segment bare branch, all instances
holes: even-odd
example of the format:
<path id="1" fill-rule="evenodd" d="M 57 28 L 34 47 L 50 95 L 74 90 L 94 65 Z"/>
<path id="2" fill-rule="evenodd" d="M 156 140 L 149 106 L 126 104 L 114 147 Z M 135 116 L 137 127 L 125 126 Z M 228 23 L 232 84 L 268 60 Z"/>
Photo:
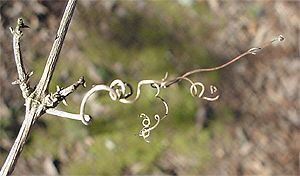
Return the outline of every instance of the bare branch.
<path id="1" fill-rule="evenodd" d="M 28 27 L 24 24 L 22 19 L 18 19 L 18 23 L 15 29 L 10 28 L 13 35 L 13 44 L 19 80 L 14 83 L 20 84 L 23 96 L 25 99 L 26 112 L 25 117 L 17 137 L 14 143 L 4 164 L 1 169 L 0 174 L 2 176 L 10 175 L 13 171 L 16 163 L 19 156 L 22 151 L 23 147 L 31 129 L 35 121 L 44 113 L 47 108 L 44 103 L 45 95 L 47 95 L 48 87 L 56 65 L 60 51 L 62 47 L 64 39 L 76 5 L 77 0 L 69 0 L 66 8 L 63 15 L 54 43 L 49 56 L 42 76 L 36 88 L 34 93 L 31 93 L 30 87 L 26 84 L 31 74 L 26 74 L 22 61 L 21 53 L 20 48 L 20 39 L 22 35 L 21 29 Z M 74 91 L 78 86 L 84 83 L 83 78 L 76 83 L 69 87 L 58 92 L 64 98 L 68 95 Z M 60 101 L 59 99 L 55 104 L 57 105 Z"/>
<path id="2" fill-rule="evenodd" d="M 15 141 L 3 166 L 1 169 L 0 174 L 4 176 L 11 174 L 19 156 L 22 151 L 23 147 L 31 129 L 36 120 L 46 112 L 46 113 L 69 119 L 81 120 L 86 125 L 92 120 L 90 116 L 84 114 L 85 105 L 89 97 L 94 93 L 98 91 L 108 91 L 111 99 L 126 104 L 135 102 L 140 96 L 142 86 L 147 85 L 156 89 L 155 97 L 160 99 L 163 103 L 165 107 L 165 115 L 161 118 L 157 113 L 153 118 L 157 121 L 151 128 L 150 123 L 150 119 L 146 114 L 142 113 L 141 116 L 143 119 L 142 123 L 143 127 L 139 135 L 148 141 L 146 138 L 150 135 L 150 131 L 157 127 L 160 121 L 166 117 L 168 113 L 168 105 L 163 99 L 159 97 L 160 89 L 167 87 L 182 80 L 188 80 L 191 84 L 190 91 L 192 95 L 210 101 L 218 100 L 219 96 L 213 97 L 204 97 L 205 86 L 200 82 L 194 82 L 187 77 L 200 72 L 207 72 L 221 69 L 237 61 L 243 57 L 250 54 L 254 55 L 269 45 L 285 40 L 282 36 L 280 36 L 260 48 L 253 48 L 224 64 L 217 67 L 204 69 L 196 69 L 186 73 L 172 80 L 167 81 L 167 74 L 161 81 L 155 80 L 143 80 L 138 83 L 136 96 L 130 99 L 127 99 L 133 95 L 133 90 L 131 85 L 120 80 L 114 80 L 109 86 L 103 85 L 97 85 L 87 92 L 81 103 L 80 110 L 80 114 L 74 114 L 54 109 L 60 102 L 65 102 L 65 98 L 74 91 L 81 85 L 85 86 L 85 82 L 82 76 L 78 81 L 64 89 L 57 87 L 57 92 L 48 94 L 48 88 L 56 66 L 59 56 L 71 19 L 73 15 L 77 0 L 69 0 L 66 7 L 50 53 L 41 78 L 36 88 L 33 93 L 29 86 L 28 81 L 31 74 L 26 73 L 23 65 L 20 47 L 20 39 L 22 35 L 21 29 L 28 27 L 24 23 L 22 19 L 18 19 L 18 23 L 15 29 L 10 28 L 11 32 L 13 35 L 13 43 L 15 58 L 19 79 L 13 83 L 19 84 L 25 101 L 26 111 L 25 118 Z M 210 86 L 211 94 L 214 94 L 218 89 L 214 86 Z M 199 93 L 197 86 L 201 88 Z M 129 88 L 129 93 L 125 90 Z"/>
<path id="3" fill-rule="evenodd" d="M 42 108 L 41 108 L 35 103 L 30 99 L 29 98 L 26 102 L 26 113 L 25 118 L 20 129 L 16 139 L 10 151 L 8 156 L 5 161 L 1 169 L 0 174 L 2 176 L 10 175 L 13 171 L 18 158 L 22 151 L 24 145 L 28 136 L 32 126 L 37 118 L 38 117 L 42 115 Z"/>
<path id="4" fill-rule="evenodd" d="M 26 98 L 30 95 L 31 91 L 29 84 L 27 83 L 29 78 L 32 74 L 26 74 L 25 69 L 23 64 L 23 60 L 21 52 L 20 41 L 23 34 L 22 30 L 20 29 L 27 28 L 28 28 L 28 26 L 24 24 L 22 17 L 17 20 L 17 24 L 14 30 L 11 26 L 10 29 L 11 33 L 13 36 L 13 46 L 14 56 L 18 74 L 18 80 L 13 83 L 15 84 L 19 84 L 20 88 L 22 92 L 23 97 Z"/>
<path id="5" fill-rule="evenodd" d="M 43 103 L 45 106 L 45 108 L 53 108 L 57 106 L 60 102 L 62 102 L 66 105 L 67 105 L 66 101 L 66 97 L 70 94 L 73 93 L 81 84 L 84 88 L 85 86 L 85 81 L 83 76 L 81 77 L 80 77 L 78 81 L 71 85 L 66 88 L 63 89 L 58 86 L 57 87 L 57 91 L 53 94 L 47 94 L 45 98 L 43 98 Z"/>
<path id="6" fill-rule="evenodd" d="M 48 87 L 50 83 L 59 55 L 64 42 L 64 39 L 66 35 L 72 16 L 76 5 L 77 0 L 69 0 L 64 13 L 58 30 L 51 50 L 43 73 L 41 78 L 37 86 L 36 91 L 36 95 L 38 96 L 42 96 L 42 97 L 46 95 L 48 90 Z"/>

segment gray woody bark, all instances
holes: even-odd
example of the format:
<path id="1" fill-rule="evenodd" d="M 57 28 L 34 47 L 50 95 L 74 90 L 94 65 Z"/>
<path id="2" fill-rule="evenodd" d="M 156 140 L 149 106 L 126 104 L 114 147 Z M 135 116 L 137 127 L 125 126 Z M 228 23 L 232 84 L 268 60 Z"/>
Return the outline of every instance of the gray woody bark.
<path id="1" fill-rule="evenodd" d="M 25 114 L 25 118 L 15 141 L 1 169 L 0 174 L 2 176 L 10 175 L 13 171 L 18 158 L 22 150 L 31 129 L 36 120 L 48 110 L 52 115 L 55 111 L 54 115 L 63 116 L 67 118 L 72 118 L 73 117 L 68 117 L 70 114 L 57 110 L 53 109 L 71 93 L 74 92 L 79 85 L 84 85 L 85 82 L 82 76 L 76 83 L 64 89 L 57 88 L 59 89 L 53 94 L 48 94 L 48 88 L 63 44 L 65 36 L 67 32 L 76 4 L 77 0 L 69 0 L 65 10 L 51 50 L 43 73 L 41 78 L 36 88 L 37 89 L 32 90 L 28 82 L 29 78 L 32 74 L 26 74 L 23 64 L 20 46 L 20 40 L 23 34 L 22 29 L 27 27 L 24 23 L 22 19 L 18 19 L 17 25 L 15 29 L 10 28 L 11 32 L 13 36 L 13 47 L 15 59 L 18 75 L 18 80 L 12 83 L 15 84 L 19 84 L 23 96 L 25 100 L 26 111 Z"/>

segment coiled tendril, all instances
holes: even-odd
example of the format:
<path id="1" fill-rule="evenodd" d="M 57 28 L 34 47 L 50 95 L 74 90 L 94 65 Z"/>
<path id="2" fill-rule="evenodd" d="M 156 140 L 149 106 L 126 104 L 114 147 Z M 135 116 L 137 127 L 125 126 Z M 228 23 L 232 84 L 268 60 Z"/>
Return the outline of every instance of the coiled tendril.
<path id="1" fill-rule="evenodd" d="M 150 141 L 146 139 L 150 136 L 150 132 L 157 127 L 161 120 L 165 118 L 168 114 L 168 106 L 166 102 L 159 95 L 162 87 L 164 89 L 172 85 L 181 81 L 182 80 L 186 80 L 191 84 L 190 88 L 190 92 L 192 96 L 198 96 L 198 97 L 208 101 L 214 101 L 218 99 L 219 95 L 214 96 L 216 97 L 208 97 L 204 96 L 205 90 L 206 90 L 204 84 L 201 82 L 195 82 L 188 78 L 190 76 L 197 73 L 215 71 L 224 68 L 229 65 L 248 55 L 256 55 L 260 51 L 265 48 L 273 44 L 284 41 L 284 37 L 280 34 L 278 37 L 263 45 L 262 47 L 252 48 L 229 61 L 219 66 L 211 68 L 201 68 L 190 71 L 176 78 L 171 80 L 167 80 L 168 72 L 162 80 L 143 80 L 138 83 L 135 96 L 133 96 L 133 89 L 130 84 L 118 79 L 114 80 L 109 86 L 103 85 L 96 85 L 85 94 L 81 103 L 80 112 L 81 120 L 83 124 L 87 125 L 91 122 L 92 118 L 84 113 L 86 103 L 89 97 L 96 92 L 101 91 L 108 91 L 110 98 L 114 101 L 118 101 L 125 104 L 129 104 L 133 103 L 138 100 L 141 94 L 141 86 L 150 86 L 156 89 L 155 97 L 159 99 L 163 102 L 165 109 L 165 114 L 162 118 L 157 114 L 153 116 L 156 122 L 151 128 L 151 121 L 149 117 L 145 113 L 141 113 L 139 117 L 143 118 L 142 123 L 143 129 L 139 132 L 139 136 L 144 138 L 146 142 Z M 218 88 L 213 85 L 210 85 L 210 94 L 212 95 L 216 93 Z M 197 89 L 200 88 L 200 90 Z"/>

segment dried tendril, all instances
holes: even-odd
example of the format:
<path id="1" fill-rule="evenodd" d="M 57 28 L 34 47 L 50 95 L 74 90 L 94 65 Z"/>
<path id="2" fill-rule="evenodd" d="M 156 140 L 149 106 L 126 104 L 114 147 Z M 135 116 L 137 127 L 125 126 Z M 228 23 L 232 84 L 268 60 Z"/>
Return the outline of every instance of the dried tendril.
<path id="1" fill-rule="evenodd" d="M 150 132 L 157 127 L 161 120 L 162 120 L 168 115 L 168 111 L 169 111 L 167 103 L 166 104 L 165 100 L 158 96 L 155 97 L 159 99 L 162 101 L 165 108 L 165 113 L 163 117 L 162 118 L 157 114 L 154 115 L 154 119 L 156 120 L 156 124 L 151 127 L 151 123 L 150 119 L 145 113 L 141 113 L 140 116 L 142 119 L 143 117 L 142 123 L 143 127 L 141 131 L 139 132 L 139 136 L 142 137 L 147 143 L 151 142 L 147 139 L 150 135 Z"/>
<path id="2" fill-rule="evenodd" d="M 114 101 L 119 101 L 120 103 L 129 104 L 136 102 L 139 98 L 141 94 L 141 86 L 150 86 L 156 90 L 155 97 L 161 100 L 165 108 L 165 113 L 162 118 L 157 114 L 153 115 L 156 122 L 152 127 L 151 124 L 151 120 L 145 113 L 141 113 L 139 117 L 143 118 L 142 123 L 143 129 L 139 132 L 139 136 L 143 138 L 146 142 L 150 141 L 147 139 L 150 135 L 152 130 L 156 128 L 159 124 L 161 120 L 165 118 L 168 114 L 169 109 L 166 101 L 159 96 L 161 89 L 165 89 L 174 84 L 184 80 L 188 81 L 191 84 L 190 89 L 190 94 L 195 97 L 196 96 L 205 100 L 210 101 L 214 101 L 218 99 L 219 95 L 212 97 L 208 97 L 204 96 L 205 90 L 206 90 L 204 84 L 201 82 L 195 82 L 188 78 L 188 77 L 197 73 L 204 72 L 209 72 L 219 70 L 228 66 L 244 57 L 248 55 L 255 55 L 263 49 L 278 42 L 283 42 L 284 38 L 281 34 L 278 37 L 265 44 L 261 47 L 252 48 L 229 61 L 219 66 L 211 68 L 201 68 L 197 69 L 187 72 L 182 75 L 171 80 L 168 80 L 168 72 L 162 80 L 143 80 L 138 83 L 135 96 L 133 96 L 133 87 L 128 83 L 118 79 L 114 80 L 109 86 L 105 85 L 97 85 L 92 88 L 84 95 L 80 108 L 80 112 L 81 120 L 83 124 L 87 125 L 91 122 L 92 118 L 84 113 L 86 103 L 89 97 L 96 92 L 101 91 L 105 91 L 109 92 L 110 98 Z M 217 92 L 217 87 L 210 85 L 210 94 L 213 95 Z"/>

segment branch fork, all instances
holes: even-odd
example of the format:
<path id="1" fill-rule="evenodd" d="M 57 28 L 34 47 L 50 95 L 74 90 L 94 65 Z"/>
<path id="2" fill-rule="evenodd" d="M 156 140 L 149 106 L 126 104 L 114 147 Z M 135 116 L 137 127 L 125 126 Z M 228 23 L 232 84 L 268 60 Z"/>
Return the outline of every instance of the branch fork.
<path id="1" fill-rule="evenodd" d="M 54 108 L 61 102 L 66 106 L 68 106 L 66 99 L 67 96 L 72 93 L 80 86 L 86 87 L 86 83 L 83 76 L 81 77 L 80 77 L 78 81 L 71 85 L 66 88 L 61 88 L 58 86 L 57 85 L 57 90 L 56 92 L 52 94 L 53 93 L 48 94 L 43 100 L 44 100 L 43 103 L 45 106 L 45 112 L 50 115 L 58 116 L 58 117 L 71 119 L 76 120 L 82 120 L 82 118 L 80 114 L 75 114 L 67 112 L 62 111 Z M 91 117 L 88 115 L 84 115 L 84 118 L 88 120 L 89 121 L 91 121 Z"/>
<path id="2" fill-rule="evenodd" d="M 66 97 L 70 94 L 74 92 L 80 85 L 84 87 L 86 87 L 85 81 L 83 76 L 81 77 L 80 77 L 78 81 L 71 85 L 65 88 L 59 88 L 61 87 L 57 86 L 57 91 L 54 93 L 47 94 L 45 98 L 43 99 L 43 103 L 45 106 L 45 108 L 53 108 L 57 106 L 60 102 L 63 102 L 67 107 Z"/>
<path id="3" fill-rule="evenodd" d="M 78 116 L 54 109 L 61 101 L 65 101 L 66 97 L 77 89 L 81 85 L 86 85 L 83 77 L 70 86 L 64 89 L 59 89 L 53 94 L 48 94 L 48 89 L 62 46 L 77 2 L 77 0 L 69 0 L 65 10 L 54 42 L 51 50 L 42 76 L 38 84 L 34 89 L 30 87 L 29 80 L 33 73 L 33 72 L 26 73 L 23 63 L 20 42 L 23 35 L 23 28 L 30 28 L 24 22 L 22 18 L 17 19 L 17 24 L 15 28 L 9 27 L 10 31 L 13 37 L 13 47 L 14 57 L 17 69 L 18 79 L 11 84 L 18 84 L 21 90 L 23 98 L 25 99 L 25 106 L 26 108 L 25 117 L 16 139 L 1 169 L 0 174 L 2 176 L 10 175 L 13 171 L 18 158 L 21 153 L 26 140 L 32 127 L 37 119 L 45 113 L 71 118 L 75 118 Z"/>

